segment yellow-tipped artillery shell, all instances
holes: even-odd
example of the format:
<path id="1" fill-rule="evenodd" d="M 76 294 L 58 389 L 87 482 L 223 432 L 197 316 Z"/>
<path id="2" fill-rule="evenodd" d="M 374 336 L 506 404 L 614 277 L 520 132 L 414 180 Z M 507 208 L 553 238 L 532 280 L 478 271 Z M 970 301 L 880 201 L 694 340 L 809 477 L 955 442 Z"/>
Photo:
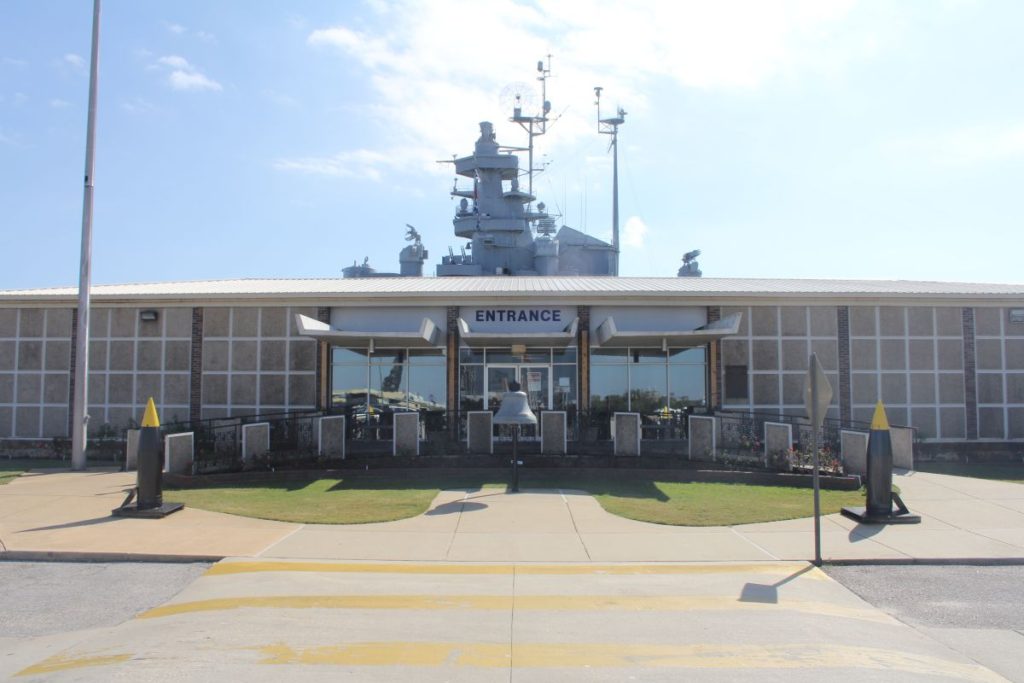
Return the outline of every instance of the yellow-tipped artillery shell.
<path id="1" fill-rule="evenodd" d="M 152 397 L 150 397 L 147 403 L 141 425 L 141 427 L 159 427 L 160 425 L 158 416 L 154 401 Z"/>

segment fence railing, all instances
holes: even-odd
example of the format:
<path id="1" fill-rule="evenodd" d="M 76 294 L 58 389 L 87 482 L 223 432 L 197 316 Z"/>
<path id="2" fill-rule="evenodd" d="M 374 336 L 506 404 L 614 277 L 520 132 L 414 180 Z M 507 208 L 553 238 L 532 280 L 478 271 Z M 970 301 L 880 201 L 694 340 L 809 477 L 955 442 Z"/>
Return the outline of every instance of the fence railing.
<path id="1" fill-rule="evenodd" d="M 293 412 L 236 416 L 164 424 L 164 433 L 191 431 L 195 434 L 195 472 L 236 471 L 248 466 L 272 468 L 317 460 L 317 420 L 330 415 L 344 415 L 346 419 L 346 451 L 355 457 L 391 456 L 395 412 L 383 410 L 367 411 L 314 411 Z M 729 411 L 703 412 L 667 411 L 653 415 L 641 415 L 642 454 L 684 459 L 690 458 L 688 416 L 693 415 L 716 417 L 718 421 L 717 447 L 714 452 L 695 454 L 694 460 L 776 469 L 790 468 L 811 450 L 811 428 L 805 418 L 785 414 Z M 466 438 L 467 411 L 420 411 L 420 454 L 426 456 L 469 456 Z M 566 412 L 566 436 L 570 453 L 581 455 L 609 455 L 613 452 L 612 429 L 613 412 L 601 410 L 586 411 L 570 410 Z M 242 427 L 257 423 L 269 423 L 271 449 L 255 463 L 247 464 L 242 461 Z M 788 460 L 765 456 L 764 441 L 766 421 L 792 425 L 794 448 Z M 826 419 L 820 435 L 820 450 L 839 461 L 841 429 L 868 430 L 868 423 Z M 526 453 L 539 452 L 539 427 L 525 427 L 521 432 L 520 448 Z M 506 428 L 495 426 L 495 454 L 510 449 L 511 433 Z"/>

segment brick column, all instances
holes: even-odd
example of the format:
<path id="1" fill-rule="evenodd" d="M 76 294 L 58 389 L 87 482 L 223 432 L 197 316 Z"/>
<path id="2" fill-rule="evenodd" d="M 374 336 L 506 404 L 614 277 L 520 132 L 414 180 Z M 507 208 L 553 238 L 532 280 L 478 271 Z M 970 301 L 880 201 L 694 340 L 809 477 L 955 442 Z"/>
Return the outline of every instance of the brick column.
<path id="1" fill-rule="evenodd" d="M 577 315 L 579 319 L 577 336 L 578 370 L 578 410 L 585 413 L 590 411 L 590 385 L 589 381 L 590 351 L 589 337 L 590 317 L 590 306 L 577 306 Z"/>
<path id="2" fill-rule="evenodd" d="M 317 340 L 316 381 L 316 409 L 321 410 L 329 409 L 332 405 L 328 394 L 330 387 L 329 375 L 330 371 L 329 350 L 329 343 L 324 340 Z M 327 307 L 317 307 L 317 320 L 329 324 L 331 309 Z"/>
<path id="3" fill-rule="evenodd" d="M 966 439 L 975 441 L 978 437 L 977 379 L 976 370 L 975 339 L 975 316 L 973 308 L 965 307 L 962 311 L 963 344 L 964 362 L 965 410 Z"/>
<path id="4" fill-rule="evenodd" d="M 707 344 L 708 352 L 707 374 L 708 390 L 708 405 L 713 410 L 721 409 L 721 390 L 720 386 L 722 374 L 721 361 L 720 340 L 716 339 Z M 721 320 L 721 308 L 717 306 L 708 306 L 707 311 L 707 323 L 711 323 Z"/>
<path id="5" fill-rule="evenodd" d="M 446 408 L 448 415 L 448 426 L 450 438 L 457 439 L 459 422 L 456 418 L 459 407 L 458 401 L 459 385 L 459 328 L 458 324 L 459 312 L 459 306 L 449 306 L 446 313 L 446 374 L 447 378 L 446 401 Z"/>
<path id="6" fill-rule="evenodd" d="M 839 371 L 839 406 L 841 423 L 848 425 L 852 415 L 851 371 L 850 354 L 849 306 L 837 306 L 837 336 Z"/>
<path id="7" fill-rule="evenodd" d="M 202 370 L 204 309 L 200 307 L 193 307 L 192 312 L 190 374 L 190 393 L 189 416 L 190 421 L 195 422 L 201 420 L 202 416 L 201 410 L 202 406 Z"/>

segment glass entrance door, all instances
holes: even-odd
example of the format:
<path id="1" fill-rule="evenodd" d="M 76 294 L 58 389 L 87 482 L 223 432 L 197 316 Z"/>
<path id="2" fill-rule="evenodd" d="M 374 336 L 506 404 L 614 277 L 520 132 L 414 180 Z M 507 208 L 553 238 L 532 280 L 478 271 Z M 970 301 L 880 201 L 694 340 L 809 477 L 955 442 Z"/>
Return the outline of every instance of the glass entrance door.
<path id="1" fill-rule="evenodd" d="M 505 393 L 509 391 L 509 386 L 514 380 L 520 384 L 520 390 L 526 393 L 528 404 L 539 420 L 539 412 L 551 408 L 551 366 L 525 365 L 516 364 L 498 365 L 492 364 L 487 366 L 486 382 L 487 407 L 492 410 L 497 410 Z M 536 438 L 540 434 L 537 426 L 523 426 L 520 432 L 523 438 Z M 500 430 L 495 433 L 501 434 Z"/>

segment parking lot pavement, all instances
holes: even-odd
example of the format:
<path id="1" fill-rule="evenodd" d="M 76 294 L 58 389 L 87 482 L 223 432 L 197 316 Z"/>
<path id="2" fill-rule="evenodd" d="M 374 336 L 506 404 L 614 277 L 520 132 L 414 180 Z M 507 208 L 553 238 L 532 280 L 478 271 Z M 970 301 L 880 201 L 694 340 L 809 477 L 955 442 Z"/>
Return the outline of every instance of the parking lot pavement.
<path id="1" fill-rule="evenodd" d="M 1024 566 L 911 565 L 907 566 L 839 566 L 826 568 L 827 573 L 868 602 L 930 637 L 943 643 L 1014 681 L 1024 681 L 1024 611 Z"/>
<path id="2" fill-rule="evenodd" d="M 16 670 L 0 668 L 0 675 L 65 680 L 221 678 L 253 680 L 445 681 L 796 680 L 918 681 L 949 680 L 994 681 L 1005 679 L 867 603 L 822 572 L 805 563 L 580 564 L 376 563 L 238 559 L 221 562 L 170 600 L 117 627 L 92 631 L 56 652 L 52 646 Z"/>

